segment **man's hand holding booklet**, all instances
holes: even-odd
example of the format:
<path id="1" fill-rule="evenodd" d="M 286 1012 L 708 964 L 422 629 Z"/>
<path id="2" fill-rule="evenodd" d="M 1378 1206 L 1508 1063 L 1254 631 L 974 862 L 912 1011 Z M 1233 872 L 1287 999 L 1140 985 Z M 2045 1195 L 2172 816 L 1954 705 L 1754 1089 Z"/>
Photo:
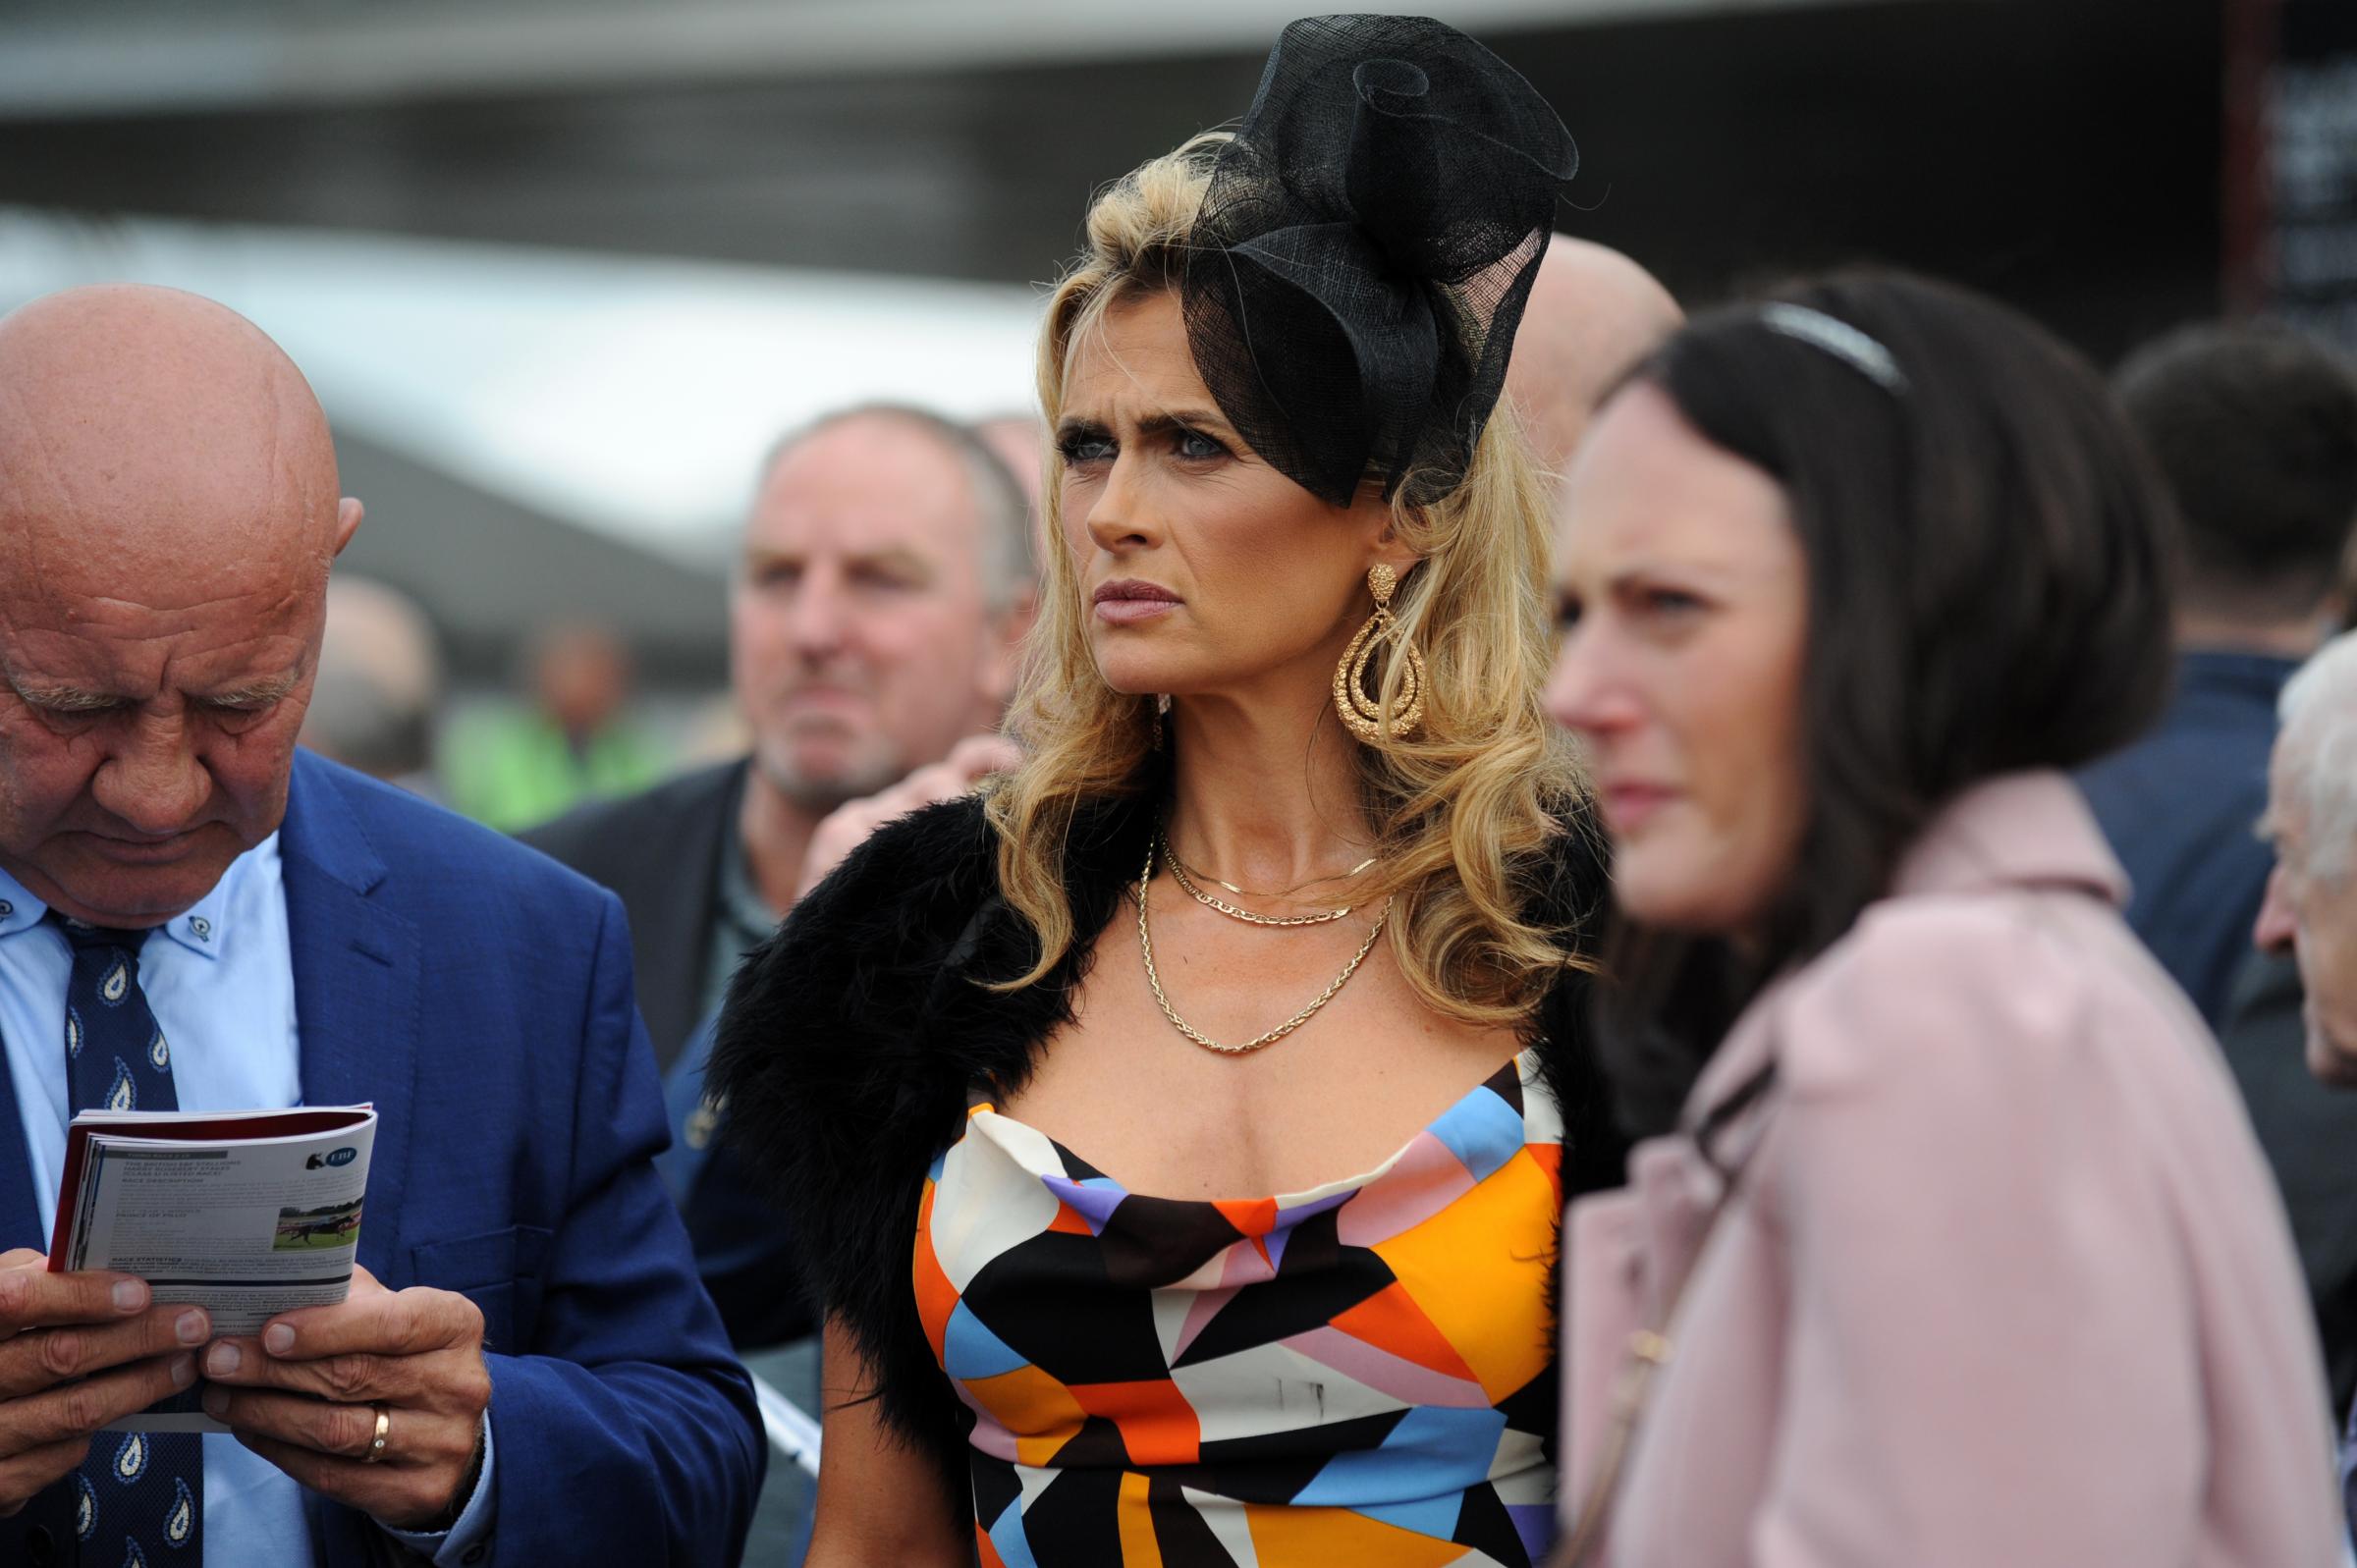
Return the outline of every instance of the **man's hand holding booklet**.
<path id="1" fill-rule="evenodd" d="M 104 1271 L 144 1278 L 156 1304 L 202 1306 L 209 1313 L 214 1336 L 250 1336 L 282 1311 L 343 1303 L 352 1285 L 377 1116 L 372 1108 L 359 1106 L 242 1112 L 82 1112 L 71 1122 L 49 1260 L 51 1272 Z M 131 1431 L 228 1431 L 204 1412 L 192 1387 L 110 1426 Z"/>

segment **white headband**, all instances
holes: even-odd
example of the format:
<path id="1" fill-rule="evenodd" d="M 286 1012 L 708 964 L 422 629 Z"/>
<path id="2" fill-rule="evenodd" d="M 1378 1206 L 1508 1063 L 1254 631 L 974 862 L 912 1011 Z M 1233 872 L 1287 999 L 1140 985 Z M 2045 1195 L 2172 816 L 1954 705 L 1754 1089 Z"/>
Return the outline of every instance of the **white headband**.
<path id="1" fill-rule="evenodd" d="M 1761 305 L 1759 313 L 1763 325 L 1781 335 L 1808 344 L 1836 357 L 1896 396 L 1905 394 L 1909 384 L 1888 348 L 1852 325 L 1814 308 L 1781 301 Z"/>

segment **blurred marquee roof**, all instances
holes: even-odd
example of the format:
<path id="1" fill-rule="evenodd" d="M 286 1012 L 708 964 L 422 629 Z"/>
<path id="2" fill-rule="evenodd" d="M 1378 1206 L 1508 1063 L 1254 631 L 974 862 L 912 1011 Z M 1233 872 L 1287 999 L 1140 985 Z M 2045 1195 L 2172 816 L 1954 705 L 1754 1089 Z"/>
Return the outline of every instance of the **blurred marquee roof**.
<path id="1" fill-rule="evenodd" d="M 339 428 L 525 503 L 700 567 L 719 564 L 750 490 L 759 457 L 780 434 L 836 406 L 874 400 L 925 403 L 955 417 L 980 417 L 1028 407 L 1037 297 L 1021 287 L 409 238 L 144 219 L 99 219 L 0 207 L 0 310 L 73 284 L 121 279 L 177 287 L 228 304 L 266 330 L 305 372 Z"/>
<path id="2" fill-rule="evenodd" d="M 1308 10 L 1296 0 L 1188 0 L 1176 4 L 1095 0 L 418 0 L 393 7 L 329 0 L 211 0 L 199 7 L 164 0 L 14 0 L 0 28 L 0 117 L 27 118 L 276 105 L 328 105 L 411 97 L 750 78 L 776 80 L 1265 49 L 1277 27 Z M 1421 8 L 1485 36 L 1528 27 L 1902 0 L 1430 0 Z"/>

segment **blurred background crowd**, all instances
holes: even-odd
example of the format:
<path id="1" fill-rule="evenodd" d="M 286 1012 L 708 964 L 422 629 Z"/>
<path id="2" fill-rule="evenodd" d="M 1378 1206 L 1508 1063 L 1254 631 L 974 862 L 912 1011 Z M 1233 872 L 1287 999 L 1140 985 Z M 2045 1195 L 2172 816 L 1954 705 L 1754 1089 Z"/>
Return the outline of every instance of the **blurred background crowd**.
<path id="1" fill-rule="evenodd" d="M 894 701 L 907 731 L 892 754 L 840 766 L 841 799 L 873 792 L 990 722 L 992 652 L 1020 630 L 1022 512 L 1043 465 L 1031 389 L 1040 289 L 1071 250 L 1089 189 L 1247 101 L 1270 36 L 1299 6 L 1243 0 L 1146 9 L 1039 0 L 412 0 L 394 8 L 336 0 L 18 1 L 0 16 L 0 310 L 74 283 L 129 278 L 193 290 L 248 315 L 306 370 L 335 423 L 344 483 L 372 518 L 338 568 L 306 744 L 514 833 L 672 782 L 657 817 L 711 839 L 597 834 L 687 877 L 676 918 L 635 924 L 644 1008 L 667 1072 L 691 1059 L 738 932 L 757 935 L 795 894 L 817 817 L 788 830 L 792 865 L 765 853 L 743 793 L 748 749 L 772 778 L 802 764 L 765 753 L 760 695 L 770 663 L 820 660 L 842 627 L 762 620 L 775 572 L 828 573 L 850 616 L 929 592 L 946 570 L 981 584 Z M 2330 422 L 2340 393 L 2329 355 L 2357 347 L 2357 6 L 2318 0 L 1434 0 L 1437 14 L 1487 41 L 1563 113 L 1583 159 L 1561 229 L 1640 260 L 1690 309 L 1780 274 L 1867 259 L 1948 276 L 2017 304 L 2120 375 L 2140 423 L 2209 454 L 2232 409 L 2188 406 L 2183 366 Z M 2286 493 L 2280 555 L 2213 561 L 2228 586 L 2196 606 L 2259 631 L 2261 670 L 2213 668 L 2220 709 L 2171 718 L 2183 745 L 2090 777 L 2107 828 L 2136 838 L 2139 776 L 2204 768 L 2254 711 L 2258 769 L 2139 869 L 2139 924 L 2234 1048 L 2235 1005 L 2299 1007 L 2290 964 L 2245 972 L 2270 855 L 2254 838 L 2275 687 L 2320 632 L 2311 500 Z M 2333 1170 L 2298 1165 L 2357 1116 L 2300 1071 L 2297 1045 L 2239 1062 L 2307 1250 L 2342 1410 L 2357 1374 L 2357 1196 Z M 728 1297 L 728 1268 L 698 1236 L 716 1293 L 748 1350 L 807 1332 L 784 1303 Z M 794 1561 L 801 1474 L 780 1462 L 748 1562 Z M 2183 326 L 2262 316 L 2284 335 L 2238 371 Z M 808 532 L 816 516 L 895 518 L 851 540 Z M 789 1390 L 809 1383 L 807 1357 L 763 1363 Z M 2232 584 L 2294 580 L 2290 595 L 2258 602 Z"/>

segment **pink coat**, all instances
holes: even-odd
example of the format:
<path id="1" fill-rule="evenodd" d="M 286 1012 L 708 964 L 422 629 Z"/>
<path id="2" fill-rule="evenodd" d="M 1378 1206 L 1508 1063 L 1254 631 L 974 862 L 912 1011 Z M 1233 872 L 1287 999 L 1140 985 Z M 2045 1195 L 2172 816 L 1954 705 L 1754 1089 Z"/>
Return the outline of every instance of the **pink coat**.
<path id="1" fill-rule="evenodd" d="M 1905 860 L 1894 887 L 1838 945 L 1764 993 L 1728 1036 L 1688 1101 L 1685 1125 L 1775 1060 L 1775 1084 L 1716 1141 L 1723 1159 L 1749 1155 L 1735 1197 L 1704 1239 L 1721 1179 L 1688 1137 L 1658 1137 L 1632 1152 L 1629 1187 L 1575 1204 L 1565 1232 L 1565 1515 L 1585 1498 L 1632 1330 L 1653 1324 L 1666 1283 L 1693 1271 L 1624 1470 L 1603 1560 L 1626 1568 L 2325 1568 L 2342 1561 L 2325 1379 L 2281 1207 L 2212 1038 L 2116 914 L 2125 882 L 2072 785 L 2057 774 L 2022 774 L 1978 785 L 1948 809 Z"/>

